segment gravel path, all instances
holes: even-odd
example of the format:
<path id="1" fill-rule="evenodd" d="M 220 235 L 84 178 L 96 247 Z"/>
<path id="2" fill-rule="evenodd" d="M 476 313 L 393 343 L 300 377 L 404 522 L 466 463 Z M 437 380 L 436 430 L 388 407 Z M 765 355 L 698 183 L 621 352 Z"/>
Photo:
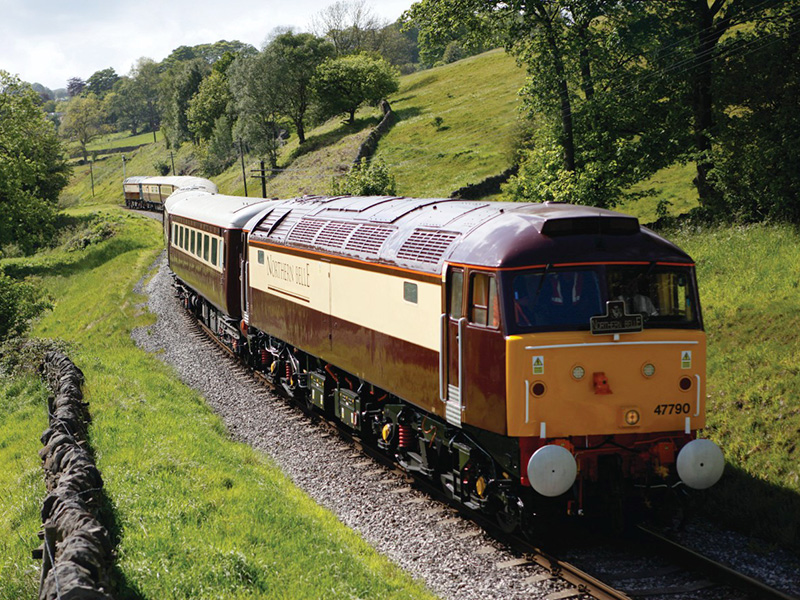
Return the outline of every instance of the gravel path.
<path id="1" fill-rule="evenodd" d="M 508 553 L 475 525 L 458 516 L 455 512 L 405 484 L 402 479 L 357 451 L 354 447 L 313 424 L 299 412 L 258 384 L 219 350 L 193 334 L 174 296 L 171 278 L 163 256 L 153 265 L 157 272 L 142 291 L 149 295 L 148 307 L 159 319 L 154 327 L 136 329 L 132 335 L 137 344 L 174 367 L 183 381 L 201 393 L 224 421 L 232 437 L 268 454 L 293 481 L 319 504 L 332 511 L 344 524 L 360 533 L 367 542 L 443 598 L 460 600 L 495 598 L 545 599 L 552 594 L 569 590 L 568 584 L 547 578 L 544 570 L 535 565 L 515 566 L 509 564 L 520 557 Z"/>

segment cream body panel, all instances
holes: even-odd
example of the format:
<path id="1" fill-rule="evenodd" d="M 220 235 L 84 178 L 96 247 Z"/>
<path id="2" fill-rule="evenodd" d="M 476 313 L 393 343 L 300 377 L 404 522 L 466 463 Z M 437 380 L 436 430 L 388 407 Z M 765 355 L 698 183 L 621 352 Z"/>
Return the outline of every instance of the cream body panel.
<path id="1" fill-rule="evenodd" d="M 399 275 L 391 275 L 263 249 L 250 245 L 249 254 L 250 285 L 254 288 L 309 307 L 332 316 L 412 343 L 439 352 L 439 322 L 441 311 L 441 288 L 439 284 L 411 280 Z M 416 285 L 417 303 L 410 302 L 404 299 L 404 283 Z M 259 252 L 263 256 L 259 262 Z"/>

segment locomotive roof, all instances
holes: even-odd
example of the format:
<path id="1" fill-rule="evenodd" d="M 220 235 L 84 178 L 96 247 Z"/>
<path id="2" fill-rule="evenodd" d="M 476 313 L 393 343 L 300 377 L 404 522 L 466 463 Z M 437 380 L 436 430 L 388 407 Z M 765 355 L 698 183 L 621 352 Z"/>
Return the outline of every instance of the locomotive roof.
<path id="1" fill-rule="evenodd" d="M 275 204 L 275 202 L 258 198 L 252 198 L 212 194 L 190 188 L 179 190 L 173 193 L 165 205 L 165 209 L 169 215 L 182 217 L 228 229 L 243 227 L 254 215 L 262 212 L 270 204 Z"/>
<path id="2" fill-rule="evenodd" d="M 360 197 L 329 197 L 308 196 L 278 203 L 266 208 L 245 226 L 253 240 L 392 265 L 423 272 L 441 274 L 445 262 L 497 268 L 510 268 L 534 265 L 619 261 L 644 262 L 659 261 L 691 264 L 691 258 L 676 246 L 639 225 L 637 218 L 603 209 L 558 203 L 523 203 L 470 201 L 450 199 L 418 199 L 384 196 Z"/>

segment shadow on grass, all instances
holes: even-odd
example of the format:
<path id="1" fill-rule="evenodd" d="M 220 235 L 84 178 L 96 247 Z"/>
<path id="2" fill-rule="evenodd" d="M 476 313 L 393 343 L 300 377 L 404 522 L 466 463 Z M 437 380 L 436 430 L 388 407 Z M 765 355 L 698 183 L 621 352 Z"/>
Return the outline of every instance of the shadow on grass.
<path id="1" fill-rule="evenodd" d="M 748 535 L 779 544 L 800 556 L 800 495 L 795 491 L 767 483 L 748 474 L 742 470 L 727 464 L 724 476 L 719 483 L 702 494 L 699 510 L 703 516 Z"/>
<path id="2" fill-rule="evenodd" d="M 332 131 L 316 135 L 312 135 L 306 138 L 305 142 L 292 152 L 287 158 L 286 164 L 289 164 L 298 158 L 304 155 L 324 147 L 334 145 L 345 137 L 362 131 L 365 129 L 375 127 L 380 121 L 376 116 L 356 118 L 354 124 L 344 123 Z"/>
<path id="3" fill-rule="evenodd" d="M 123 239 L 115 237 L 100 244 L 94 245 L 82 251 L 56 253 L 42 258 L 13 260 L 3 266 L 6 275 L 17 278 L 25 277 L 30 275 L 43 276 L 60 276 L 67 277 L 94 269 L 127 252 L 143 248 L 147 245 L 133 239 Z"/>
<path id="4" fill-rule="evenodd" d="M 411 107 L 404 108 L 394 111 L 397 116 L 398 120 L 406 120 L 417 116 L 423 113 L 419 107 L 413 106 Z"/>
<path id="5" fill-rule="evenodd" d="M 408 87 L 403 90 L 403 93 L 407 93 L 427 86 L 438 81 L 439 79 L 439 73 L 435 74 L 430 74 L 426 76 L 421 78 L 417 81 Z"/>
<path id="6" fill-rule="evenodd" d="M 99 505 L 98 517 L 108 530 L 113 548 L 117 548 L 121 539 L 122 531 L 116 517 L 117 512 L 115 506 L 103 487 L 98 497 Z M 144 600 L 144 596 L 137 586 L 129 580 L 115 559 L 111 572 L 112 597 L 118 600 Z"/>

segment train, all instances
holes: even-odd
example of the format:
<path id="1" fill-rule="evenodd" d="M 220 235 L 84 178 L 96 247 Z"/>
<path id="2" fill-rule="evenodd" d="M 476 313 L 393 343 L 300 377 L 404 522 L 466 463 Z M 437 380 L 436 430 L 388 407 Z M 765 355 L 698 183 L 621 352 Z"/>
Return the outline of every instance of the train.
<path id="1" fill-rule="evenodd" d="M 205 187 L 179 188 L 164 201 L 164 230 L 169 264 L 183 304 L 235 354 L 285 394 L 344 427 L 410 471 L 438 485 L 452 501 L 492 517 L 505 531 L 529 530 L 543 513 L 602 514 L 612 506 L 671 496 L 677 490 L 710 488 L 723 474 L 724 456 L 718 445 L 698 435 L 705 425 L 706 343 L 693 259 L 677 246 L 644 227 L 633 217 L 599 208 L 551 202 L 519 203 L 388 196 L 305 196 L 277 201 L 221 195 Z"/>
<path id="2" fill-rule="evenodd" d="M 123 180 L 123 195 L 126 208 L 133 209 L 163 212 L 164 202 L 174 191 L 181 189 L 194 189 L 201 190 L 211 193 L 218 193 L 217 185 L 207 179 L 189 176 L 164 176 L 160 177 L 148 176 L 132 176 Z"/>

